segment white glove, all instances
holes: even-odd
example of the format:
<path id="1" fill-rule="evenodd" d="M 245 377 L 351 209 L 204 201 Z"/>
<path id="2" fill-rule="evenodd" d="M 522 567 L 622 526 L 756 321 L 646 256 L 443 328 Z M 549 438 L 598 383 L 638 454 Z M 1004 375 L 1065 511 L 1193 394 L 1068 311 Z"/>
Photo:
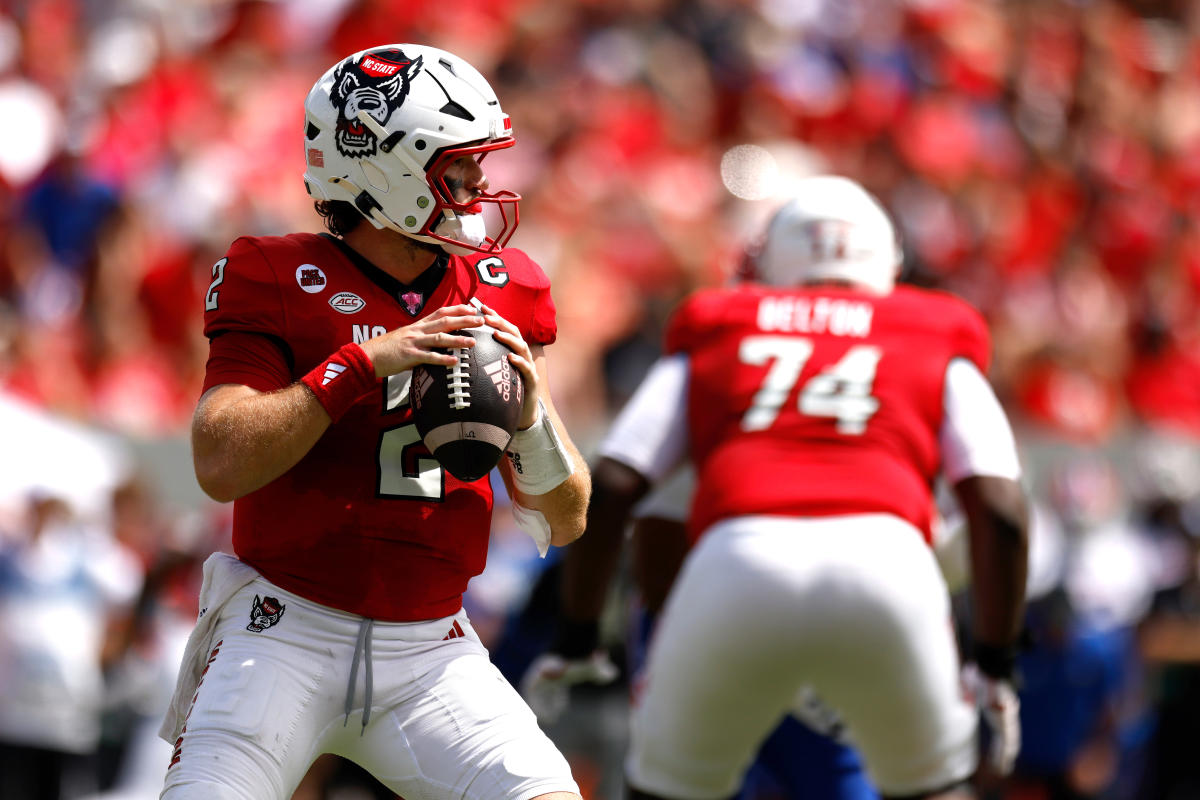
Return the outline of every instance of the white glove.
<path id="1" fill-rule="evenodd" d="M 617 678 L 619 671 L 605 651 L 595 651 L 588 658 L 568 660 L 555 653 L 544 653 L 534 660 L 520 681 L 521 694 L 540 721 L 550 724 L 554 723 L 567 708 L 569 696 L 569 687 L 581 683 L 608 684 Z"/>
<path id="2" fill-rule="evenodd" d="M 1006 775 L 1011 772 L 1021 745 L 1021 735 L 1019 713 L 1019 699 L 1010 681 L 990 677 L 981 672 L 975 663 L 967 663 L 962 670 L 962 683 L 967 696 L 978 708 L 990 732 L 990 744 L 986 760 L 998 775 Z"/>

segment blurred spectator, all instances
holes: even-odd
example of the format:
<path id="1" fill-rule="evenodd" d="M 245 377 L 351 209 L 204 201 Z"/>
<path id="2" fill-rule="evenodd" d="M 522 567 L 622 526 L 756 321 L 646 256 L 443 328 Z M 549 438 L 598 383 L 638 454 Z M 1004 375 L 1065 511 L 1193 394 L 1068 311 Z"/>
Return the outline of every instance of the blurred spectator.
<path id="1" fill-rule="evenodd" d="M 1194 743 L 1200 740 L 1200 495 L 1195 491 L 1196 465 L 1194 458 L 1191 463 L 1174 461 L 1176 481 L 1159 483 L 1156 493 L 1145 501 L 1146 523 L 1167 554 L 1163 564 L 1170 569 L 1164 588 L 1155 596 L 1152 608 L 1141 623 L 1137 638 L 1152 681 L 1155 727 L 1149 748 L 1144 781 L 1135 795 L 1140 800 L 1164 800 L 1200 796 L 1200 764 L 1195 757 Z"/>
<path id="2" fill-rule="evenodd" d="M 1032 645 L 1020 658 L 1023 741 L 1011 792 L 1012 800 L 1080 800 L 1100 797 L 1115 782 L 1121 759 L 1120 725 L 1122 698 L 1128 689 L 1131 646 L 1127 633 L 1093 629 L 1074 615 L 1067 592 L 1059 589 L 1031 603 L 1026 620 Z"/>
<path id="3" fill-rule="evenodd" d="M 142 581 L 139 566 L 127 551 L 100 532 L 80 526 L 63 500 L 48 495 L 30 498 L 28 520 L 18 535 L 0 544 L 0 687 L 0 796 L 46 800 L 77 797 L 96 786 L 97 774 L 93 758 L 100 738 L 100 713 L 104 695 L 102 654 L 112 613 L 134 599 Z"/>

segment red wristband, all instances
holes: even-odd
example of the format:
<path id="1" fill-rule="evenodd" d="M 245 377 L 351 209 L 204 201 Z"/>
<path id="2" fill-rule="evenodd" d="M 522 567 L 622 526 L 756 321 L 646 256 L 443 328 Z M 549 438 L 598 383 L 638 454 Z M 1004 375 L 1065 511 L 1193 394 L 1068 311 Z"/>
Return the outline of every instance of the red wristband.
<path id="1" fill-rule="evenodd" d="M 358 344 L 351 343 L 343 346 L 326 360 L 300 379 L 310 390 L 335 423 L 365 394 L 375 389 L 378 381 L 372 362 Z"/>

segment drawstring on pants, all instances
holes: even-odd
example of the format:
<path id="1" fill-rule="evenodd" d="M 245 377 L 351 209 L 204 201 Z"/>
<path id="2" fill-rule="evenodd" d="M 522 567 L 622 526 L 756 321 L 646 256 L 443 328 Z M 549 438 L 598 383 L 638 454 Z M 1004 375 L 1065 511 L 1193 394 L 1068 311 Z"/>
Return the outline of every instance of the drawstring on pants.
<path id="1" fill-rule="evenodd" d="M 364 673 L 365 689 L 363 709 L 362 728 L 360 735 L 364 733 L 370 718 L 373 687 L 371 636 L 373 628 L 373 620 L 365 617 L 361 622 L 354 651 L 344 707 L 345 713 L 344 728 L 347 723 L 353 705 L 358 669 L 361 657 L 365 656 L 365 668 Z"/>

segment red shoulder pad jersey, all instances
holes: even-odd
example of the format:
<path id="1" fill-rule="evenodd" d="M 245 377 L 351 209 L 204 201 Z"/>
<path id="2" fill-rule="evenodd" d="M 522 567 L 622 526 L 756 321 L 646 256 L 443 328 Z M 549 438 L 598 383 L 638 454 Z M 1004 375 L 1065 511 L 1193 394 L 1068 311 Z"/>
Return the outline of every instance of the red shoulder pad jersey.
<path id="1" fill-rule="evenodd" d="M 485 567 L 493 498 L 488 478 L 465 484 L 444 471 L 421 442 L 412 421 L 407 391 L 410 372 L 382 380 L 324 435 L 298 464 L 272 483 L 234 502 L 233 543 L 236 555 L 282 588 L 328 606 L 379 620 L 408 621 L 436 618 L 456 613 L 469 580 Z M 204 390 L 222 383 L 241 383 L 264 392 L 280 388 L 305 375 L 345 343 L 362 341 L 409 324 L 441 307 L 478 299 L 515 324 L 530 344 L 551 344 L 556 336 L 556 317 L 547 276 L 525 253 L 511 248 L 491 256 L 450 257 L 447 271 L 416 318 L 406 311 L 398 283 L 363 261 L 350 258 L 333 239 L 312 233 L 279 237 L 238 239 L 213 269 L 213 280 L 206 297 L 205 332 L 211 343 Z"/>
<path id="2" fill-rule="evenodd" d="M 690 449 L 699 476 L 689 523 L 693 540 L 719 519 L 745 515 L 823 516 L 885 512 L 907 519 L 930 537 L 934 511 L 933 484 L 940 466 L 939 430 L 943 419 L 944 376 L 951 358 L 966 357 L 987 374 L 991 341 L 983 318 L 963 301 L 944 293 L 899 286 L 886 297 L 831 287 L 782 289 L 743 286 L 698 291 L 682 304 L 668 324 L 666 350 L 689 356 L 688 416 Z"/>

